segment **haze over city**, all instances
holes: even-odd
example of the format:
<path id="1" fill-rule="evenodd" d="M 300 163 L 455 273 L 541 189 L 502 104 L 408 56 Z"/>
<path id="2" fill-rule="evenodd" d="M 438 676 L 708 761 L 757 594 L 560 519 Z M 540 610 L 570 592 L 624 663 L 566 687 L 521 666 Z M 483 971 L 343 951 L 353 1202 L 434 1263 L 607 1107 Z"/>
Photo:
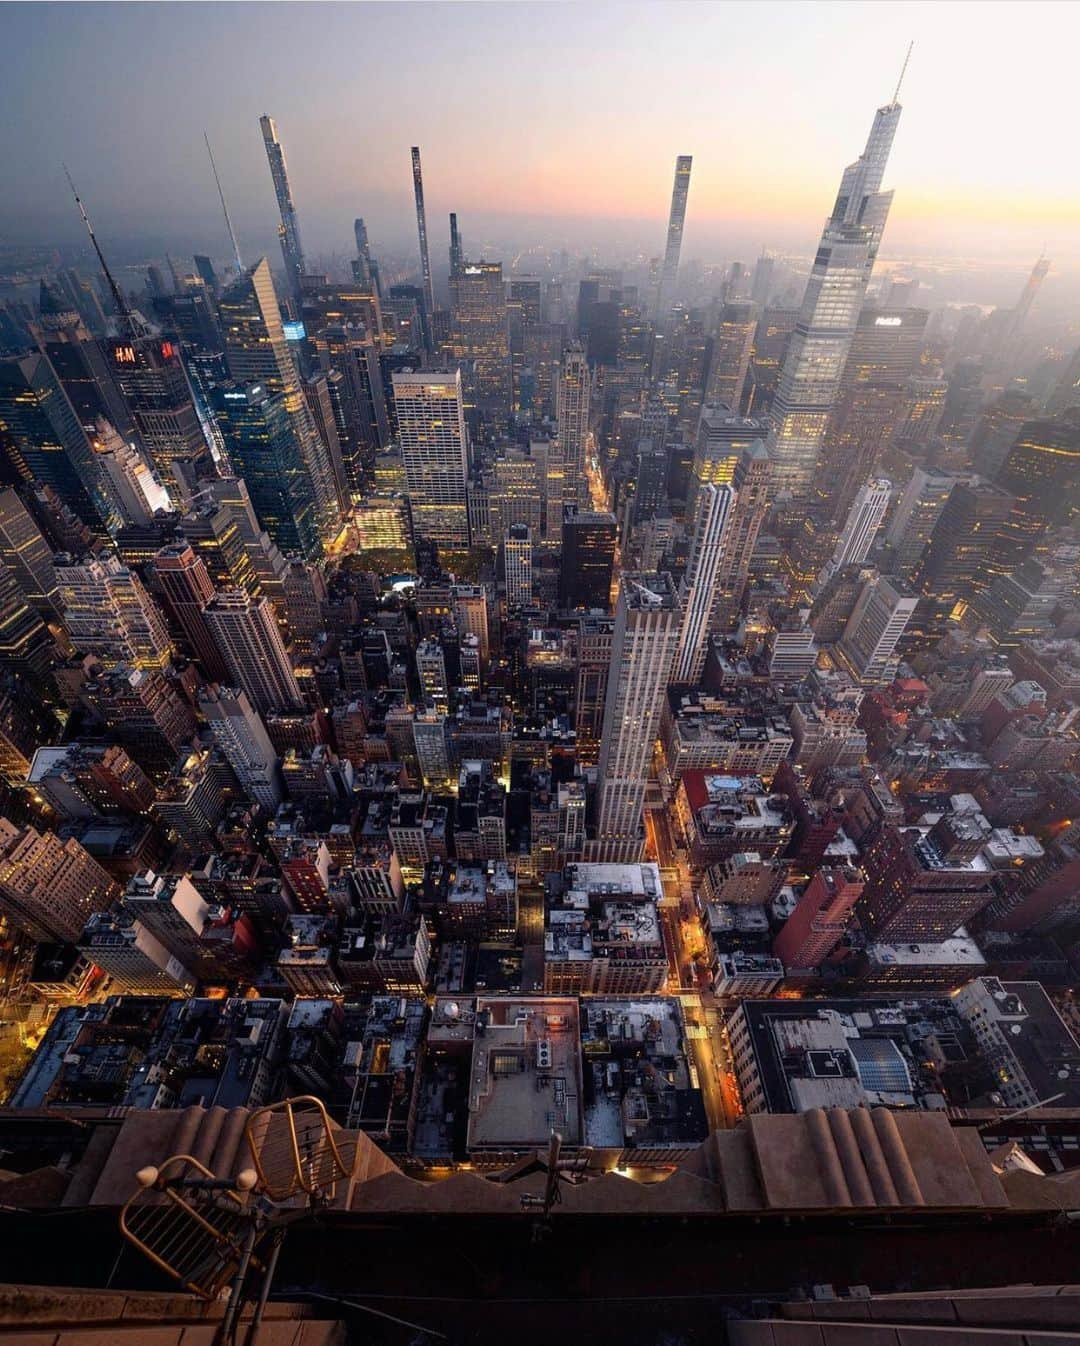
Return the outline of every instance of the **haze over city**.
<path id="1" fill-rule="evenodd" d="M 312 251 L 344 251 L 353 214 L 363 214 L 381 247 L 402 251 L 410 235 L 408 145 L 424 144 L 429 209 L 436 218 L 456 208 L 470 240 L 651 252 L 662 224 L 669 162 L 677 152 L 696 156 L 685 256 L 711 260 L 770 248 L 807 252 L 829 205 L 828 175 L 858 134 L 856 108 L 873 107 L 890 97 L 909 41 L 916 46 L 905 81 L 905 122 L 891 164 L 897 193 L 885 255 L 945 255 L 1019 264 L 1045 248 L 1067 269 L 1079 255 L 1080 199 L 1065 165 L 1075 111 L 1072 66 L 1080 32 L 1074 5 L 1001 3 L 983 7 L 976 23 L 971 4 L 663 4 L 97 5 L 8 6 L 9 64 L 0 98 L 0 162 L 19 187 L 0 204 L 0 226 L 10 241 L 76 240 L 79 232 L 59 165 L 69 163 L 104 234 L 174 246 L 184 237 L 208 248 L 221 241 L 219 213 L 201 136 L 209 131 L 240 236 L 252 252 L 272 240 L 273 200 L 261 161 L 258 116 L 270 110 L 287 137 L 294 190 Z"/>

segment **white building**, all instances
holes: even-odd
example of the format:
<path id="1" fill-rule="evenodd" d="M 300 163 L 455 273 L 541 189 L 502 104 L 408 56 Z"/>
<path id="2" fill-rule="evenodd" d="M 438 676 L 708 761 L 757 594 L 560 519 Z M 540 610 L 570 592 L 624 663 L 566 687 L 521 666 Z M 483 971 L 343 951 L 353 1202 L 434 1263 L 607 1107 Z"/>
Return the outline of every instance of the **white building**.
<path id="1" fill-rule="evenodd" d="M 724 549 L 727 531 L 736 498 L 730 486 L 705 483 L 697 494 L 694 533 L 682 590 L 684 613 L 680 644 L 673 675 L 674 682 L 697 682 L 704 664 L 709 621 L 716 595 L 718 572 Z"/>
<path id="2" fill-rule="evenodd" d="M 597 839 L 589 846 L 590 859 L 608 862 L 635 861 L 640 857 L 642 841 L 642 806 L 664 698 L 681 633 L 681 606 L 670 574 L 625 572 L 621 577 L 600 749 Z"/>
<path id="3" fill-rule="evenodd" d="M 838 570 L 848 565 L 860 564 L 866 559 L 887 511 L 893 486 L 887 478 L 870 479 L 860 488 L 850 509 L 831 558 L 819 578 L 822 585 Z"/>
<path id="4" fill-rule="evenodd" d="M 895 655 L 896 647 L 915 611 L 918 600 L 901 581 L 879 577 L 866 584 L 861 592 L 839 642 L 839 651 L 857 679 L 864 684 L 885 684 L 895 677 L 897 662 Z"/>

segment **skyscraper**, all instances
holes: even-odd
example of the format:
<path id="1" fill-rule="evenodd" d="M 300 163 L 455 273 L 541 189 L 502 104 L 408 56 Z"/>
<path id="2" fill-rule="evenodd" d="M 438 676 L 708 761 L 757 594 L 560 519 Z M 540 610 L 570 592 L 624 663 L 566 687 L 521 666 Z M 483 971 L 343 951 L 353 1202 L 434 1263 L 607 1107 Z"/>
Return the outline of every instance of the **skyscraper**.
<path id="1" fill-rule="evenodd" d="M 939 628 L 954 612 L 958 617 L 975 594 L 986 589 L 998 573 L 1001 538 L 1013 504 L 1012 496 L 993 484 L 976 479 L 955 484 L 940 514 L 915 574 L 912 585 L 924 595 L 926 609 Z"/>
<path id="2" fill-rule="evenodd" d="M 604 720 L 608 680 L 611 669 L 615 621 L 609 617 L 586 616 L 580 620 L 578 634 L 578 676 L 575 700 L 576 714 L 575 722 L 577 759 L 584 765 L 595 765 L 598 759 Z"/>
<path id="3" fill-rule="evenodd" d="M 1015 497 L 1003 540 L 1007 563 L 1016 564 L 1032 551 L 1049 528 L 1074 522 L 1080 512 L 1080 411 L 1072 410 L 1055 419 L 1034 421 L 1023 426 L 996 477 L 996 483 Z"/>
<path id="4" fill-rule="evenodd" d="M 1051 264 L 1051 260 L 1041 255 L 1034 265 L 1021 293 L 1019 300 L 1009 315 L 1009 319 L 1005 331 L 1005 341 L 1015 341 L 1021 333 L 1036 297 L 1049 271 Z"/>
<path id="5" fill-rule="evenodd" d="M 509 416 L 511 396 L 511 369 L 506 289 L 501 262 L 466 262 L 451 278 L 452 318 L 449 344 L 454 360 L 461 362 L 470 424 L 478 426 L 485 423 L 502 428 Z"/>
<path id="6" fill-rule="evenodd" d="M 210 460 L 210 449 L 202 427 L 178 344 L 170 338 L 129 335 L 105 341 L 108 360 L 137 430 L 150 456 L 158 481 L 183 501 L 189 497 L 192 482 L 200 467 Z"/>
<path id="7" fill-rule="evenodd" d="M 718 577 L 728 528 L 735 502 L 735 494 L 729 486 L 707 483 L 698 492 L 693 536 L 681 596 L 684 615 L 679 647 L 672 676 L 673 682 L 695 683 L 700 677 L 704 662 L 709 623 L 715 603 Z"/>
<path id="8" fill-rule="evenodd" d="M 413 146 L 411 150 L 412 167 L 423 290 L 425 303 L 428 311 L 428 330 L 435 314 L 435 307 L 433 285 L 429 254 L 420 151 L 419 147 Z"/>
<path id="9" fill-rule="evenodd" d="M 759 438 L 745 448 L 737 461 L 732 482 L 735 498 L 721 553 L 715 585 L 715 603 L 709 626 L 710 632 L 726 633 L 738 624 L 754 549 L 771 502 L 772 463 L 765 445 Z"/>
<path id="10" fill-rule="evenodd" d="M 319 541 L 326 542 L 336 535 L 343 514 L 328 448 L 318 433 L 303 396 L 296 364 L 288 345 L 268 263 L 264 257 L 224 291 L 219 306 L 225 338 L 226 356 L 231 376 L 240 385 L 258 384 L 271 397 L 281 396 L 298 445 L 313 501 Z"/>
<path id="11" fill-rule="evenodd" d="M 91 445 L 68 397 L 47 360 L 39 355 L 0 360 L 0 455 L 7 463 L 7 479 L 30 479 L 52 488 L 66 506 L 87 526 L 98 529 L 110 513 L 109 502 L 101 487 Z"/>
<path id="12" fill-rule="evenodd" d="M 205 609 L 216 593 L 203 560 L 187 542 L 168 545 L 157 553 L 153 560 L 153 575 L 157 590 L 161 593 L 166 607 L 183 636 L 191 653 L 198 661 L 208 677 L 217 680 L 227 676 L 227 669 L 205 619 Z"/>
<path id="13" fill-rule="evenodd" d="M 451 212 L 449 216 L 450 226 L 450 238 L 449 255 L 450 273 L 451 277 L 455 276 L 460 270 L 463 264 L 464 257 L 456 213 Z"/>
<path id="14" fill-rule="evenodd" d="M 697 493 L 703 483 L 729 484 L 733 481 L 736 468 L 745 450 L 751 445 L 763 439 L 767 432 L 765 422 L 752 418 L 744 418 L 734 413 L 723 403 L 705 405 L 702 410 L 694 443 L 694 452 L 687 495 L 687 512 L 693 514 Z"/>
<path id="15" fill-rule="evenodd" d="M 732 414 L 738 415 L 747 378 L 757 323 L 757 307 L 752 303 L 725 303 L 721 308 L 716 329 L 712 338 L 712 350 L 705 396 L 706 403 L 719 403 L 729 408 Z"/>
<path id="16" fill-rule="evenodd" d="M 892 567 L 899 576 L 910 579 L 925 549 L 935 525 L 958 478 L 937 468 L 920 466 L 915 468 L 909 481 L 898 501 L 885 536 L 885 541 L 893 550 Z"/>
<path id="17" fill-rule="evenodd" d="M 665 325 L 668 311 L 675 298 L 692 163 L 692 155 L 677 156 L 676 162 L 664 260 L 656 302 L 656 317 L 661 325 Z"/>
<path id="18" fill-rule="evenodd" d="M 566 506 L 562 528 L 562 553 L 559 575 L 558 599 L 560 608 L 609 611 L 617 525 L 612 513 L 581 512 L 572 506 Z"/>
<path id="19" fill-rule="evenodd" d="M 118 523 L 123 526 L 145 527 L 153 523 L 156 513 L 170 511 L 171 503 L 169 496 L 134 443 L 126 442 L 109 423 L 102 421 L 98 425 L 92 442 L 103 491 L 113 505 Z"/>
<path id="20" fill-rule="evenodd" d="M 839 651 L 859 681 L 869 684 L 883 684 L 892 680 L 896 670 L 895 649 L 916 609 L 918 597 L 899 580 L 888 577 L 879 577 L 867 582 L 857 600 L 839 643 Z"/>
<path id="21" fill-rule="evenodd" d="M 319 533 L 312 485 L 295 431 L 295 421 L 288 415 L 283 395 L 271 395 L 261 383 L 248 384 L 228 383 L 214 391 L 213 406 L 232 465 L 245 482 L 259 521 L 280 549 L 310 557 L 319 553 Z"/>
<path id="22" fill-rule="evenodd" d="M 844 172 L 834 208 L 824 228 L 771 411 L 772 430 L 769 446 L 775 465 L 777 491 L 800 499 L 810 495 L 814 472 L 888 214 L 893 193 L 881 191 L 881 183 L 902 107 L 895 100 L 877 110 L 865 150 Z"/>
<path id="23" fill-rule="evenodd" d="M 844 517 L 859 486 L 874 473 L 884 454 L 888 451 L 908 410 L 911 382 L 923 350 L 928 314 L 925 309 L 867 307 L 860 315 L 845 364 L 839 390 L 824 440 L 817 478 L 817 495 L 829 500 L 829 516 L 836 525 Z"/>
<path id="24" fill-rule="evenodd" d="M 297 216 L 291 193 L 283 147 L 278 139 L 275 123 L 269 115 L 259 118 L 278 206 L 280 220 L 278 232 L 288 284 L 299 315 L 301 280 L 305 270 Z"/>
<path id="25" fill-rule="evenodd" d="M 246 693 L 253 706 L 260 712 L 300 706 L 303 700 L 271 606 L 267 599 L 254 600 L 242 591 L 232 590 L 216 595 L 205 608 L 205 619 L 222 655 L 234 683 Z"/>
<path id="26" fill-rule="evenodd" d="M 37 525 L 13 489 L 0 491 L 0 560 L 10 571 L 24 598 L 39 611 L 51 616 L 57 612 L 58 604 L 57 582 L 52 551 Z"/>
<path id="27" fill-rule="evenodd" d="M 504 557 L 507 610 L 514 610 L 529 606 L 532 600 L 532 531 L 524 524 L 514 523 L 508 527 L 504 542 Z"/>
<path id="28" fill-rule="evenodd" d="M 353 265 L 353 272 L 356 283 L 366 288 L 372 288 L 374 284 L 373 270 L 366 224 L 362 218 L 355 218 L 354 223 L 354 234 L 357 252 L 357 257 Z"/>
<path id="29" fill-rule="evenodd" d="M 261 719 L 244 691 L 221 687 L 202 688 L 199 694 L 199 709 L 205 719 L 216 744 L 228 761 L 245 791 L 254 801 L 271 811 L 281 802 L 282 790 L 278 757 Z"/>
<path id="30" fill-rule="evenodd" d="M 670 574 L 623 573 L 620 582 L 600 752 L 596 839 L 588 847 L 590 860 L 612 863 L 634 862 L 640 858 L 643 841 L 642 812 L 648 774 L 664 696 L 679 643 L 682 615 L 678 596 Z"/>
<path id="31" fill-rule="evenodd" d="M 460 371 L 452 373 L 393 373 L 392 384 L 408 493 L 412 509 L 415 533 L 449 548 L 465 549 L 469 544 L 466 492 L 467 468 L 467 441 Z"/>
<path id="32" fill-rule="evenodd" d="M 815 872 L 794 909 L 774 941 L 773 951 L 789 969 L 806 970 L 817 969 L 835 949 L 851 920 L 854 907 L 863 891 L 864 885 L 862 874 L 855 868 L 822 867 Z"/>
<path id="33" fill-rule="evenodd" d="M 559 369 L 556 391 L 556 416 L 559 454 L 563 465 L 563 504 L 576 504 L 587 508 L 589 501 L 586 461 L 591 387 L 591 377 L 584 348 L 579 342 L 573 342 L 564 349 Z"/>
<path id="34" fill-rule="evenodd" d="M 0 909 L 14 924 L 38 941 L 57 940 L 76 943 L 89 916 L 105 909 L 119 896 L 119 886 L 75 838 L 62 841 L 53 831 L 42 834 L 30 826 L 20 828 L 6 819 L 0 819 Z"/>
<path id="35" fill-rule="evenodd" d="M 822 575 L 822 583 L 843 566 L 858 564 L 866 559 L 886 513 L 891 496 L 892 484 L 889 480 L 882 478 L 868 480 L 859 491 L 851 507 L 831 558 Z"/>
<path id="36" fill-rule="evenodd" d="M 107 668 L 125 664 L 140 670 L 164 669 L 172 658 L 172 645 L 164 617 L 134 572 L 122 564 L 115 552 L 86 555 L 78 561 L 69 556 L 59 556 L 56 570 L 59 596 L 65 625 L 77 650 L 97 656 Z"/>

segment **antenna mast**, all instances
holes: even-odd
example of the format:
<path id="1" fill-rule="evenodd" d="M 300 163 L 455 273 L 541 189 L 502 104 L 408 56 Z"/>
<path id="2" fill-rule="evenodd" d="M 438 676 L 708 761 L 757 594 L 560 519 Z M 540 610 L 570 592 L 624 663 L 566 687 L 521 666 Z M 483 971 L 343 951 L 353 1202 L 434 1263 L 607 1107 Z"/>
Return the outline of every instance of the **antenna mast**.
<path id="1" fill-rule="evenodd" d="M 203 132 L 214 177 L 222 207 L 227 228 L 231 242 L 238 274 L 243 274 L 244 269 L 237 241 L 226 202 L 207 133 Z"/>
<path id="2" fill-rule="evenodd" d="M 892 106 L 897 104 L 901 87 L 910 59 L 913 49 L 914 39 L 909 44 L 903 63 L 892 100 Z"/>
<path id="3" fill-rule="evenodd" d="M 101 267 L 110 288 L 111 294 L 119 314 L 130 330 L 134 335 L 135 327 L 131 312 L 107 264 L 82 201 L 65 163 L 64 172 Z"/>

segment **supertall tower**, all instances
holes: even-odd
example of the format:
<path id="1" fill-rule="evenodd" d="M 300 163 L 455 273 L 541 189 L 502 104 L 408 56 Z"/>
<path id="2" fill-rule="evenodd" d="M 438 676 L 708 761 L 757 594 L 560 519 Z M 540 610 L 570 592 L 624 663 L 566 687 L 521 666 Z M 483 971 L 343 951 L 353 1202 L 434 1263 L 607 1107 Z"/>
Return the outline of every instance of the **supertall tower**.
<path id="1" fill-rule="evenodd" d="M 589 860 L 606 863 L 631 863 L 640 859 L 643 841 L 642 812 L 648 775 L 663 699 L 680 639 L 682 614 L 679 598 L 670 574 L 623 573 L 616 612 L 599 762 L 599 795 L 596 839 L 589 845 Z"/>
<path id="2" fill-rule="evenodd" d="M 657 296 L 655 317 L 662 323 L 675 296 L 693 156 L 681 155 L 676 158 L 673 188 L 664 261 Z"/>
<path id="3" fill-rule="evenodd" d="M 269 115 L 262 115 L 260 122 L 280 215 L 279 234 L 286 274 L 292 295 L 299 305 L 301 278 L 305 270 L 297 216 L 291 193 L 283 147 L 278 138 L 275 123 Z"/>
<path id="4" fill-rule="evenodd" d="M 449 216 L 450 230 L 450 244 L 449 251 L 450 277 L 456 276 L 463 266 L 463 251 L 456 213 L 451 212 Z"/>
<path id="5" fill-rule="evenodd" d="M 682 590 L 684 613 L 680 645 L 673 673 L 673 682 L 695 682 L 700 676 L 704 661 L 709 620 L 716 598 L 721 561 L 723 557 L 728 527 L 735 504 L 735 494 L 729 486 L 706 483 L 697 494 L 694 533 Z"/>
<path id="6" fill-rule="evenodd" d="M 420 152 L 419 146 L 413 146 L 411 150 L 412 166 L 422 278 L 425 301 L 428 310 L 429 326 L 435 312 L 434 294 L 429 254 Z"/>
<path id="7" fill-rule="evenodd" d="M 784 365 L 771 414 L 770 456 L 774 459 L 776 491 L 796 499 L 808 498 L 831 410 L 838 394 L 847 356 L 853 339 L 893 196 L 880 188 L 902 108 L 895 97 L 876 112 L 866 147 L 857 160 L 845 169 L 831 215 L 826 222 Z"/>

